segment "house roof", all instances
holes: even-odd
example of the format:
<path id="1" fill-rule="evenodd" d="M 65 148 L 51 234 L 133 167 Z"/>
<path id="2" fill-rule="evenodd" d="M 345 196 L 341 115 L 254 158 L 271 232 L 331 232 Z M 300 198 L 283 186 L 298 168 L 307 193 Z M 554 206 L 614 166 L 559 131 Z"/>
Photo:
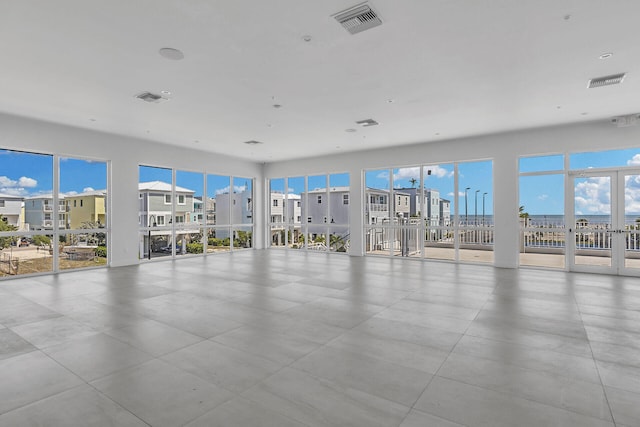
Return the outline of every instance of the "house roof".
<path id="1" fill-rule="evenodd" d="M 88 191 L 80 193 L 74 194 L 67 194 L 65 198 L 87 197 L 94 196 L 106 196 L 107 194 L 106 190 L 91 190 L 93 191 Z"/>
<path id="2" fill-rule="evenodd" d="M 24 200 L 24 196 L 11 195 L 2 193 L 0 193 L 0 199 L 9 199 L 20 200 Z"/>
<path id="3" fill-rule="evenodd" d="M 150 191 L 171 192 L 172 190 L 171 184 L 161 181 L 152 181 L 150 182 L 145 182 L 139 183 L 139 191 Z M 195 191 L 181 187 L 177 186 L 175 188 L 176 192 L 185 193 L 195 193 Z"/>

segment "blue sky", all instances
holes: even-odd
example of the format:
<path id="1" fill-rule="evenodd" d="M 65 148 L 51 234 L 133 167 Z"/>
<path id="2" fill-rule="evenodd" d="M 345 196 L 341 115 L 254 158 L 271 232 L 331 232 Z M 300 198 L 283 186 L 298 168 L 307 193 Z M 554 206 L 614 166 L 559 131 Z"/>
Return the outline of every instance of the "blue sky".
<path id="1" fill-rule="evenodd" d="M 454 188 L 454 170 L 452 164 L 424 166 L 425 188 L 438 189 L 441 197 L 452 201 L 452 211 L 457 202 L 460 214 L 464 214 L 465 188 L 468 214 L 482 213 L 482 202 L 484 198 L 486 214 L 493 214 L 493 182 L 491 161 L 458 163 L 459 185 L 457 197 Z M 50 193 L 52 189 L 53 156 L 0 150 L 0 194 L 27 196 Z M 562 174 L 541 176 L 521 176 L 519 204 L 531 215 L 551 215 L 562 214 L 564 210 L 564 187 Z M 103 162 L 60 158 L 60 191 L 64 194 L 80 193 L 84 191 L 106 189 L 107 165 Z M 586 153 L 575 153 L 568 156 L 571 170 L 582 169 L 632 166 L 640 167 L 640 149 L 628 149 Z M 596 178 L 588 178 L 576 182 L 576 214 L 608 214 L 609 181 Z M 520 172 L 563 171 L 563 155 L 550 155 L 519 159 Z M 640 213 L 640 177 L 627 177 L 627 184 L 625 189 L 626 213 Z M 176 171 L 176 185 L 193 190 L 198 197 L 204 192 L 204 175 L 199 173 Z M 394 184 L 396 188 L 419 186 L 419 182 L 412 183 L 412 179 L 420 180 L 420 167 L 393 168 Z M 310 189 L 349 185 L 349 174 L 331 174 L 328 183 L 326 175 L 310 176 L 307 181 Z M 230 191 L 230 176 L 206 175 L 208 197 Z M 140 166 L 140 182 L 159 180 L 171 183 L 171 169 Z M 366 171 L 366 185 L 370 187 L 389 189 L 389 169 Z M 304 191 L 304 177 L 290 177 L 288 184 L 289 192 L 299 194 Z M 251 187 L 251 179 L 235 177 L 234 182 L 234 191 L 242 191 L 246 185 Z M 272 180 L 272 190 L 284 192 L 284 179 Z"/>
<path id="2" fill-rule="evenodd" d="M 520 172 L 527 172 L 560 171 L 562 174 L 556 174 L 520 177 L 520 203 L 530 215 L 556 215 L 564 213 L 564 179 L 562 173 L 564 159 L 562 155 L 551 155 L 520 159 Z M 603 177 L 574 177 L 575 209 L 575 215 L 611 215 L 611 179 Z M 611 168 L 631 166 L 640 168 L 640 149 L 630 149 L 583 153 L 574 153 L 569 156 L 570 170 L 587 170 L 595 168 Z M 625 178 L 624 199 L 625 215 L 634 215 L 640 212 L 640 176 L 630 176 Z"/>
<path id="3" fill-rule="evenodd" d="M 176 173 L 176 185 L 194 191 L 195 197 L 201 197 L 204 192 L 204 185 L 205 175 L 202 173 L 183 171 L 178 170 Z M 139 166 L 139 182 L 161 181 L 169 183 L 172 182 L 172 173 L 171 169 L 146 166 Z M 208 174 L 206 177 L 207 193 L 208 197 L 215 197 L 216 194 L 229 193 L 231 178 L 227 176 Z M 251 178 L 239 177 L 233 177 L 234 183 L 234 191 L 238 192 L 252 188 L 252 182 Z"/>
<path id="4" fill-rule="evenodd" d="M 53 156 L 0 150 L 0 193 L 12 195 L 27 196 L 51 193 L 53 186 Z M 107 168 L 106 163 L 74 159 L 60 158 L 60 192 L 64 194 L 74 194 L 86 191 L 106 189 L 107 175 Z"/>

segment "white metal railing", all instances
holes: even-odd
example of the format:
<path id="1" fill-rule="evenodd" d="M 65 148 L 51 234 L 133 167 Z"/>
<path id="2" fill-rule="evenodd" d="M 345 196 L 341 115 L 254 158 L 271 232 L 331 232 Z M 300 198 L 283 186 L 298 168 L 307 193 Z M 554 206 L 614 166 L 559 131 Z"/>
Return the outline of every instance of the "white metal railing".
<path id="1" fill-rule="evenodd" d="M 556 248 L 561 249 L 566 247 L 566 232 L 564 224 L 548 225 L 542 227 L 525 227 L 521 229 L 522 249 L 527 252 L 533 252 L 537 249 L 552 249 Z M 578 225 L 575 230 L 575 249 L 611 250 L 612 245 L 612 241 L 614 233 L 609 224 L 595 224 L 591 225 Z M 626 225 L 624 229 L 625 235 L 625 250 L 640 252 L 640 226 L 636 225 Z"/>

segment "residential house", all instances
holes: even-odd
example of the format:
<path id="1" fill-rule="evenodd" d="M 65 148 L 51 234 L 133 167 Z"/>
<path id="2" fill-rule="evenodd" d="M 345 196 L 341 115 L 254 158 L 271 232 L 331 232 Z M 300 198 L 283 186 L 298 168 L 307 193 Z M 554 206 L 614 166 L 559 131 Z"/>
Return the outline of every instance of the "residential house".
<path id="1" fill-rule="evenodd" d="M 25 198 L 24 202 L 25 214 L 25 227 L 29 227 L 30 230 L 53 230 L 54 226 L 54 206 L 52 194 L 44 194 Z M 58 229 L 66 229 L 68 225 L 67 207 L 65 203 L 65 196 L 61 195 L 58 198 Z"/>
<path id="2" fill-rule="evenodd" d="M 70 195 L 65 195 L 64 202 L 68 213 L 67 218 L 68 229 L 93 228 L 96 226 L 106 226 L 106 190 L 97 190 L 95 191 L 89 191 L 78 194 Z"/>
<path id="3" fill-rule="evenodd" d="M 23 228 L 24 222 L 22 211 L 24 198 L 20 196 L 9 195 L 5 194 L 0 194 L 0 218 L 10 225 L 19 228 Z"/>

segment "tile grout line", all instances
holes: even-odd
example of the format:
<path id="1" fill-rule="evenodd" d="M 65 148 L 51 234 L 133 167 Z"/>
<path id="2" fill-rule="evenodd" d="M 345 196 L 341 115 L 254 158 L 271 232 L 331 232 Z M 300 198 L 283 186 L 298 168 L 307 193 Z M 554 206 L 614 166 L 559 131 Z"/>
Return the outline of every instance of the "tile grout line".
<path id="1" fill-rule="evenodd" d="M 605 400 L 607 404 L 613 425 L 616 427 L 617 425 L 615 418 L 609 399 L 600 371 L 592 346 L 591 341 L 587 332 L 582 315 L 583 314 L 580 308 L 580 306 L 576 297 L 574 285 L 571 279 L 571 288 L 573 299 L 577 309 L 580 316 L 582 327 L 584 331 L 591 355 L 594 364 L 599 378 Z"/>

